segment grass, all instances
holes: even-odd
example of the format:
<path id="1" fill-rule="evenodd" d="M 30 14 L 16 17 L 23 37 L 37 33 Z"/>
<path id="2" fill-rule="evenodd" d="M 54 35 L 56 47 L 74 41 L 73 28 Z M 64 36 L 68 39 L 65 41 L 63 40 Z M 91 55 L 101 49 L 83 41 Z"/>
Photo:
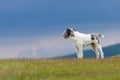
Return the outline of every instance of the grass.
<path id="1" fill-rule="evenodd" d="M 0 80 L 120 80 L 120 58 L 118 57 L 113 57 L 115 58 L 99 59 L 65 59 L 1 59 L 0 62 Z"/>

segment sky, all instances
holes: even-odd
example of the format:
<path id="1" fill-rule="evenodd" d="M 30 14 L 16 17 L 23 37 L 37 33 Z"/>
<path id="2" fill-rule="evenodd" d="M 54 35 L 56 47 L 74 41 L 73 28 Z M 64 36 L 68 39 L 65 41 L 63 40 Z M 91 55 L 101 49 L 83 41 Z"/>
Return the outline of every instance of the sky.
<path id="1" fill-rule="evenodd" d="M 115 44 L 120 43 L 120 36 L 119 38 L 120 30 L 120 0 L 0 0 L 0 58 L 16 58 L 20 57 L 35 58 L 48 58 L 65 55 L 71 54 L 75 52 L 73 45 L 70 40 L 64 40 L 62 36 L 62 34 L 66 28 L 67 28 L 71 27 L 76 29 L 80 32 L 88 34 L 89 33 L 100 33 L 104 35 L 106 37 L 102 39 L 102 44 L 103 46 L 107 46 Z"/>

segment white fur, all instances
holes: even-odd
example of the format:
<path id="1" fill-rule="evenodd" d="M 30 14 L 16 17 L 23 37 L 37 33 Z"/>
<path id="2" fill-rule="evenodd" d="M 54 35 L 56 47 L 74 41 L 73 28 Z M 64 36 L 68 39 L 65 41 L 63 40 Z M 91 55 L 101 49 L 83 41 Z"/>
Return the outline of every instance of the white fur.
<path id="1" fill-rule="evenodd" d="M 91 34 L 84 34 L 77 31 L 73 31 L 74 35 L 75 36 L 71 36 L 67 38 L 71 40 L 72 40 L 73 43 L 75 47 L 77 53 L 77 57 L 81 59 L 82 57 L 83 59 L 83 53 L 82 49 L 87 46 L 90 45 L 91 45 L 92 48 L 96 54 L 96 58 L 101 58 L 99 57 L 104 58 L 104 54 L 102 50 L 101 44 L 99 44 L 97 39 L 93 40 L 91 40 Z M 94 49 L 91 44 L 94 43 L 95 44 L 94 47 Z M 100 37 L 105 37 L 103 35 Z"/>

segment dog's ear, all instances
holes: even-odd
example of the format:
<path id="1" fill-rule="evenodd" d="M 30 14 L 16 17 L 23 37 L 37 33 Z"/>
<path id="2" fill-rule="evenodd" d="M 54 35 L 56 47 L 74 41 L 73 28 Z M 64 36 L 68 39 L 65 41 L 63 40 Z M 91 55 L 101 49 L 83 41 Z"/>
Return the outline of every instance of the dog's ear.
<path id="1" fill-rule="evenodd" d="M 74 37 L 74 31 L 77 31 L 75 29 L 71 28 L 67 28 L 66 31 L 67 35 L 66 33 L 67 37 L 72 36 L 70 37 Z"/>
<path id="2" fill-rule="evenodd" d="M 68 35 L 68 37 L 71 33 L 71 29 L 67 28 L 66 31 Z"/>
<path id="3" fill-rule="evenodd" d="M 72 37 L 74 37 L 74 31 L 77 31 L 73 28 L 68 28 L 67 31 L 68 35 Z"/>

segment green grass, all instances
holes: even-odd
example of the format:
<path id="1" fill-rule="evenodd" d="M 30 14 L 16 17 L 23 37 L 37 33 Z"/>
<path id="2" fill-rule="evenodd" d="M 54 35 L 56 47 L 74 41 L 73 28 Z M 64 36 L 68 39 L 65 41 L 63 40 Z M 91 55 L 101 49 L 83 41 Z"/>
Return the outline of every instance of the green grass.
<path id="1" fill-rule="evenodd" d="M 120 80 L 120 59 L 118 56 L 117 58 L 101 59 L 67 59 L 1 59 L 0 62 L 0 80 Z"/>

